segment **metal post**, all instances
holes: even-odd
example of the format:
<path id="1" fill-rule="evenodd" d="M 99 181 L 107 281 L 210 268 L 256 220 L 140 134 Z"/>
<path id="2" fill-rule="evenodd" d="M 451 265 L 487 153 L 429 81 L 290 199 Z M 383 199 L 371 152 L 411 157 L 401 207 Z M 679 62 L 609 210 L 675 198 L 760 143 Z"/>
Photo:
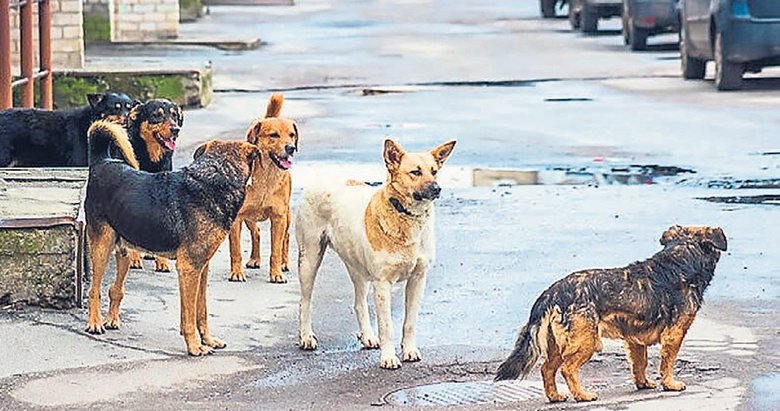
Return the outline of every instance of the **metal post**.
<path id="1" fill-rule="evenodd" d="M 4 109 L 12 107 L 13 102 L 12 97 L 12 76 L 10 22 L 10 0 L 0 0 L 0 109 Z"/>
<path id="2" fill-rule="evenodd" d="M 20 48 L 22 77 L 28 80 L 22 86 L 22 107 L 34 107 L 34 80 L 33 67 L 34 63 L 33 30 L 33 0 L 27 0 L 22 3 L 20 11 L 20 16 L 21 50 Z"/>
<path id="3" fill-rule="evenodd" d="M 41 0 L 38 4 L 39 21 L 40 67 L 40 71 L 46 72 L 40 80 L 40 95 L 42 108 L 49 110 L 53 109 L 53 77 L 51 61 L 52 56 L 51 39 L 51 15 L 50 0 Z"/>

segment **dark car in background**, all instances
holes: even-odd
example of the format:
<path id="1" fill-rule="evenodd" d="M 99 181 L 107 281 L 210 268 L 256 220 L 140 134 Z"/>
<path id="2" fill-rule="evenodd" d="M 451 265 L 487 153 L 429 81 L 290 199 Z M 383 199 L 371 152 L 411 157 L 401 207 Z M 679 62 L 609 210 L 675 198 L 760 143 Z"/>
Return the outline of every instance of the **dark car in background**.
<path id="1" fill-rule="evenodd" d="M 622 9 L 622 0 L 568 0 L 569 6 L 569 20 L 573 30 L 581 29 L 585 33 L 596 33 L 598 29 L 598 20 L 602 18 L 607 18 L 621 15 Z"/>
<path id="2" fill-rule="evenodd" d="M 683 0 L 680 47 L 682 74 L 685 79 L 704 79 L 707 60 L 714 60 L 716 68 L 715 83 L 718 90 L 732 90 L 741 88 L 743 73 L 748 72 L 760 72 L 764 67 L 780 65 L 780 0 Z"/>
<path id="3" fill-rule="evenodd" d="M 678 6 L 679 0 L 623 0 L 623 9 L 622 14 L 624 43 L 636 51 L 646 49 L 648 36 L 671 32 L 675 33 L 679 31 L 680 20 Z"/>

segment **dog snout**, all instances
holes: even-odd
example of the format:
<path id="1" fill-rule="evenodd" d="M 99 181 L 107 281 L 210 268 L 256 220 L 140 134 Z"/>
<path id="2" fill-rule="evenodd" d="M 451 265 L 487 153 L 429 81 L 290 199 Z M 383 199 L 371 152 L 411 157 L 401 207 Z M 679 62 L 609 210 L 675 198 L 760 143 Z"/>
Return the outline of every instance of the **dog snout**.
<path id="1" fill-rule="evenodd" d="M 439 198 L 441 193 L 441 187 L 435 181 L 429 184 L 422 190 L 421 197 L 425 199 L 432 200 Z"/>
<path id="2" fill-rule="evenodd" d="M 293 145 L 286 145 L 285 148 L 285 152 L 289 155 L 293 155 L 296 150 L 296 147 Z"/>
<path id="3" fill-rule="evenodd" d="M 180 133 L 180 128 L 177 126 L 171 126 L 170 129 L 171 134 L 175 137 L 178 137 L 179 131 Z"/>

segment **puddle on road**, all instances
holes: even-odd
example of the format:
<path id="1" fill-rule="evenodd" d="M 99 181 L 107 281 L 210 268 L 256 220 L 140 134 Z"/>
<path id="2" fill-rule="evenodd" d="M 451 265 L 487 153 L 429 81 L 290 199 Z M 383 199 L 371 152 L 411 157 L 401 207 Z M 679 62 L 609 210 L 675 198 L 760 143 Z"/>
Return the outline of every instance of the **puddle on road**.
<path id="1" fill-rule="evenodd" d="M 712 180 L 707 182 L 708 188 L 725 189 L 780 189 L 780 179 L 750 179 L 742 180 L 730 179 L 726 179 Z"/>
<path id="2" fill-rule="evenodd" d="M 542 397 L 544 392 L 539 383 L 523 381 L 506 381 L 494 383 L 482 381 L 476 382 L 448 382 L 407 388 L 394 391 L 387 394 L 382 398 L 387 405 L 417 407 L 436 406 L 455 406 L 485 404 L 500 404 L 518 402 Z"/>
<path id="3" fill-rule="evenodd" d="M 627 166 L 582 167 L 576 168 L 559 167 L 539 170 L 514 170 L 474 169 L 473 186 L 535 185 L 643 185 L 656 184 L 668 181 L 672 178 L 684 174 L 695 173 L 695 170 L 682 168 L 674 166 L 646 165 L 631 165 Z"/>
<path id="4" fill-rule="evenodd" d="M 757 195 L 753 196 L 724 196 L 702 197 L 697 199 L 715 203 L 730 204 L 774 205 L 780 207 L 780 195 Z"/>
<path id="5" fill-rule="evenodd" d="M 754 399 L 752 399 L 757 410 L 776 410 L 777 405 L 780 404 L 780 393 L 777 388 L 780 387 L 780 373 L 773 373 L 753 380 Z"/>

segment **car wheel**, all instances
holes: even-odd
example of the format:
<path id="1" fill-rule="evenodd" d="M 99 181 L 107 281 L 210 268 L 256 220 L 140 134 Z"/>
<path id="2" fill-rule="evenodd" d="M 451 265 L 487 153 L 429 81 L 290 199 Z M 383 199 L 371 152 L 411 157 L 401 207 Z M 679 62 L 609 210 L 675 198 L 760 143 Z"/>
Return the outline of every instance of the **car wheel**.
<path id="1" fill-rule="evenodd" d="M 682 75 L 684 79 L 693 80 L 700 80 L 705 77 L 706 67 L 706 61 L 692 57 L 688 54 L 686 35 L 681 26 L 679 47 L 680 51 Z"/>
<path id="2" fill-rule="evenodd" d="M 598 13 L 587 5 L 587 3 L 583 3 L 582 8 L 580 14 L 580 20 L 582 31 L 585 33 L 592 34 L 597 32 L 598 28 Z"/>
<path id="3" fill-rule="evenodd" d="M 715 48 L 715 63 L 716 67 L 715 82 L 716 88 L 721 91 L 731 90 L 735 90 L 741 87 L 743 71 L 743 65 L 727 61 L 724 54 L 722 34 L 719 31 L 716 35 Z"/>
<path id="4" fill-rule="evenodd" d="M 647 43 L 647 39 L 649 35 L 649 31 L 639 28 L 637 28 L 632 21 L 629 25 L 629 30 L 630 44 L 631 50 L 635 51 L 639 51 L 646 50 Z"/>
<path id="5" fill-rule="evenodd" d="M 544 18 L 552 18 L 556 17 L 555 8 L 557 1 L 558 0 L 540 0 L 540 7 L 541 13 Z"/>
<path id="6" fill-rule="evenodd" d="M 569 7 L 568 18 L 570 23 L 571 29 L 575 31 L 580 29 L 580 14 L 575 11 L 575 7 L 572 1 L 569 1 Z"/>

